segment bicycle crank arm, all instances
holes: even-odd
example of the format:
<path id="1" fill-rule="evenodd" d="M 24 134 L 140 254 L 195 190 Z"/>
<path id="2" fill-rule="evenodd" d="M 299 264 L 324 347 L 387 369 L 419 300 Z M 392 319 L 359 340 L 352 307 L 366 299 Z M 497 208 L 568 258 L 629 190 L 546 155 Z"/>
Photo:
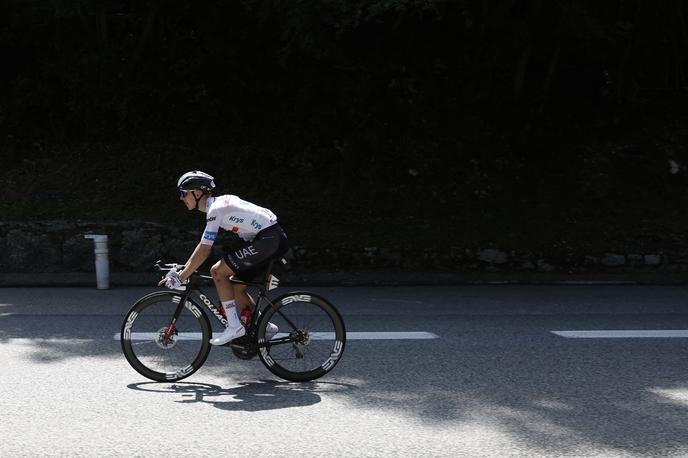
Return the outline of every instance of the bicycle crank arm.
<path id="1" fill-rule="evenodd" d="M 278 345 L 293 343 L 294 339 L 290 337 L 281 337 L 283 338 L 278 338 L 259 344 L 258 343 L 258 348 L 262 348 L 271 346 Z"/>

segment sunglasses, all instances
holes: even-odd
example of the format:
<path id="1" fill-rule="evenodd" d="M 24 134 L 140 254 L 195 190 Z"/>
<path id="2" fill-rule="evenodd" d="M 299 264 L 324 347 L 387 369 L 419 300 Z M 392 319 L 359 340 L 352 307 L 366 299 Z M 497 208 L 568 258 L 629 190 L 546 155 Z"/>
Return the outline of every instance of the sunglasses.
<path id="1" fill-rule="evenodd" d="M 180 191 L 180 196 L 181 198 L 185 198 L 188 195 L 190 191 Z"/>

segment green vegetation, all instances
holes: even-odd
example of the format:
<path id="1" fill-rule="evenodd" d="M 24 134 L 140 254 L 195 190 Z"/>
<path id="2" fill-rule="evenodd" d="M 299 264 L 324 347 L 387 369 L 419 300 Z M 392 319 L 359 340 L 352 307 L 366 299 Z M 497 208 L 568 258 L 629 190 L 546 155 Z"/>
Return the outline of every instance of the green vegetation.
<path id="1" fill-rule="evenodd" d="M 189 2 L 39 1 L 7 1 L 0 8 L 0 49 L 4 62 L 0 95 L 0 179 L 5 195 L 0 204 L 2 220 L 82 219 L 87 220 L 146 220 L 189 226 L 201 224 L 198 216 L 185 213 L 177 199 L 173 183 L 183 171 L 198 168 L 215 174 L 222 189 L 274 209 L 299 244 L 340 247 L 391 246 L 488 246 L 549 251 L 660 250 L 683 245 L 688 205 L 686 103 L 688 48 L 687 16 L 682 2 L 590 2 L 407 0 L 345 0 L 301 1 L 261 0 Z M 678 173 L 670 174 L 670 159 L 677 164 Z"/>

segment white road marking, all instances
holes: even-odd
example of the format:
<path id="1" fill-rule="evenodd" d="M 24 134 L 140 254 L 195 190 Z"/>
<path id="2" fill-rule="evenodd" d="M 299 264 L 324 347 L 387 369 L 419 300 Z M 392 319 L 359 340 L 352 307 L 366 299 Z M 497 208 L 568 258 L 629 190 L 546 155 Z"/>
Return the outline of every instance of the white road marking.
<path id="1" fill-rule="evenodd" d="M 403 340 L 434 339 L 440 338 L 439 336 L 430 332 L 347 332 L 347 340 Z M 324 334 L 334 334 L 332 333 L 321 333 Z"/>
<path id="2" fill-rule="evenodd" d="M 440 336 L 430 332 L 347 332 L 347 340 L 401 340 L 436 339 Z M 131 332 L 131 340 L 153 340 L 157 337 L 157 333 L 149 332 Z M 334 332 L 310 332 L 311 338 L 315 340 L 334 340 Z M 183 332 L 178 334 L 177 340 L 201 340 L 201 333 L 195 332 Z M 287 333 L 278 333 L 274 338 L 287 337 Z M 120 340 L 120 332 L 113 335 L 114 340 Z"/>
<path id="3" fill-rule="evenodd" d="M 557 335 L 568 338 L 688 338 L 688 330 L 586 330 L 563 330 L 561 331 L 549 331 Z"/>

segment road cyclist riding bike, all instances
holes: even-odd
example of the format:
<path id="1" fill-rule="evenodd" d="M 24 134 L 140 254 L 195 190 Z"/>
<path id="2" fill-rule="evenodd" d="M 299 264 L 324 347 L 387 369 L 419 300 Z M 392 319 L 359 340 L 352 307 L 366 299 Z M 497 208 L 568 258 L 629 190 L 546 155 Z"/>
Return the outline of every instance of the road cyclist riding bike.
<path id="1" fill-rule="evenodd" d="M 245 327 L 238 316 L 244 308 L 255 305 L 246 291 L 246 285 L 229 281 L 234 275 L 238 280 L 249 281 L 261 273 L 272 259 L 282 256 L 288 249 L 287 237 L 278 223 L 275 214 L 269 210 L 246 201 L 234 195 L 212 196 L 215 186 L 214 177 L 200 171 L 190 171 L 180 177 L 177 184 L 180 194 L 180 198 L 189 210 L 198 210 L 207 214 L 206 225 L 202 238 L 181 271 L 170 270 L 167 275 L 159 284 L 174 289 L 185 283 L 188 279 L 208 258 L 220 227 L 238 235 L 244 242 L 239 248 L 225 253 L 222 259 L 212 266 L 211 274 L 227 319 L 227 326 L 223 333 L 213 338 L 210 343 L 214 345 L 223 345 L 245 334 Z M 268 332 L 274 335 L 279 329 L 271 322 L 268 327 Z"/>
<path id="2" fill-rule="evenodd" d="M 239 359 L 250 359 L 258 355 L 265 366 L 278 377 L 293 381 L 306 381 L 318 378 L 329 372 L 341 360 L 346 340 L 346 333 L 343 320 L 336 308 L 323 297 L 308 291 L 290 292 L 271 299 L 267 292 L 277 287 L 278 281 L 271 272 L 276 259 L 286 263 L 282 256 L 288 249 L 286 237 L 273 212 L 232 195 L 212 196 L 215 185 L 213 177 L 201 171 L 191 171 L 181 176 L 177 184 L 181 199 L 189 210 L 197 209 L 206 213 L 206 227 L 200 242 L 184 265 L 156 263 L 157 269 L 168 272 L 159 283 L 171 289 L 149 294 L 138 300 L 126 314 L 120 333 L 122 349 L 128 361 L 137 372 L 155 381 L 176 381 L 189 376 L 202 366 L 213 346 L 229 346 Z M 233 232 L 243 240 L 241 246 L 224 253 L 221 260 L 212 266 L 210 277 L 196 271 L 209 256 L 220 227 Z M 212 280 L 215 285 L 222 305 L 217 307 L 200 286 Z M 208 317 L 216 319 L 225 327 L 224 331 L 211 337 L 212 328 Z M 258 290 L 255 301 L 247 291 L 248 287 Z"/>

